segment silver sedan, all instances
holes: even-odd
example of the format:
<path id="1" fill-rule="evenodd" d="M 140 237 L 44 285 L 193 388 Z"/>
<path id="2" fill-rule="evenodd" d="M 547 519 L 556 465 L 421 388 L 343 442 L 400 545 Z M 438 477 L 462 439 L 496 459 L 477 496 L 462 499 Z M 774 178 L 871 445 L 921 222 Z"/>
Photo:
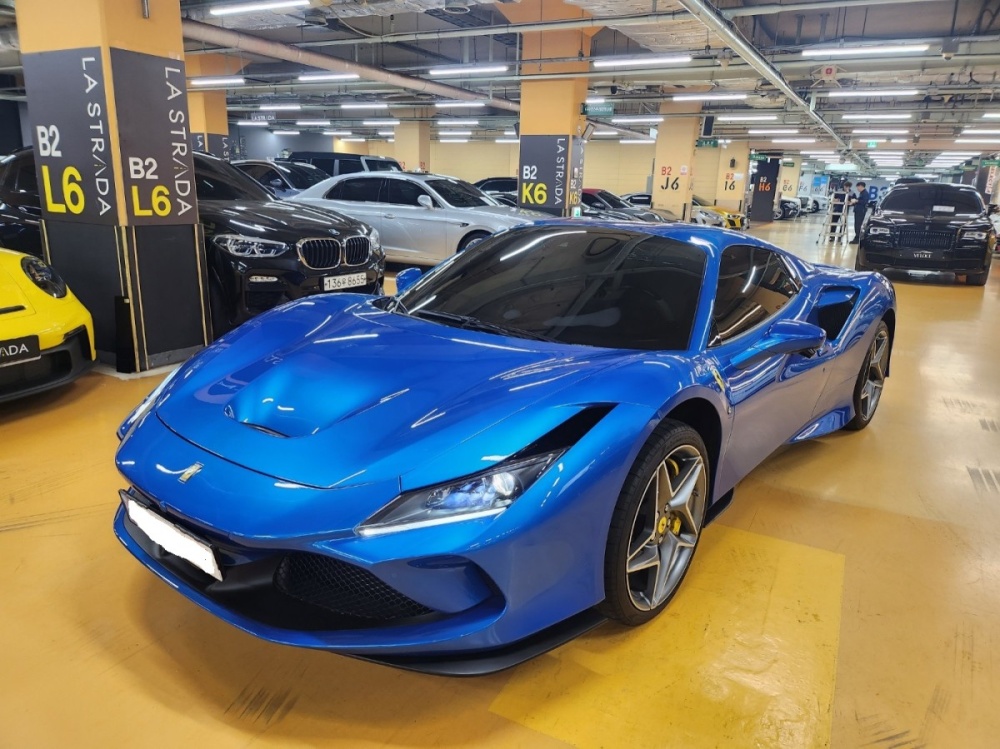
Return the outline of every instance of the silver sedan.
<path id="1" fill-rule="evenodd" d="M 397 172 L 347 174 L 325 180 L 299 193 L 292 200 L 328 207 L 368 224 L 378 231 L 388 260 L 402 263 L 435 264 L 466 248 L 470 243 L 499 231 L 544 218 L 544 214 L 503 206 L 471 184 L 446 176 Z"/>

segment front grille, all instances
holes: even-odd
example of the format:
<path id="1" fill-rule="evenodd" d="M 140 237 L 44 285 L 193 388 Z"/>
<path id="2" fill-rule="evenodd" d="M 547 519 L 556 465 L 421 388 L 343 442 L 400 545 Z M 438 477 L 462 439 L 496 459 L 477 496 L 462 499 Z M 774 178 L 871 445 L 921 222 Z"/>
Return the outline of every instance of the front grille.
<path id="1" fill-rule="evenodd" d="M 896 243 L 898 247 L 910 249 L 921 249 L 940 250 L 949 249 L 952 245 L 954 238 L 954 234 L 950 232 L 910 230 L 903 230 L 898 233 Z"/>
<path id="2" fill-rule="evenodd" d="M 273 308 L 287 300 L 283 291 L 280 290 L 276 291 L 247 291 L 245 294 L 245 305 L 248 310 L 254 312 L 262 312 Z"/>
<path id="3" fill-rule="evenodd" d="M 303 240 L 298 243 L 298 249 L 300 257 L 307 266 L 313 269 L 327 269 L 334 268 L 340 265 L 343 246 L 340 241 L 335 239 L 318 238 Z"/>
<path id="4" fill-rule="evenodd" d="M 28 387 L 40 386 L 60 379 L 69 375 L 73 367 L 72 357 L 69 351 L 62 350 L 48 353 L 43 353 L 40 359 L 11 365 L 0 368 L 0 397 L 13 393 Z"/>
<path id="5" fill-rule="evenodd" d="M 327 556 L 308 553 L 290 553 L 283 558 L 274 575 L 275 587 L 285 595 L 344 616 L 383 621 L 404 619 L 430 614 L 434 611 L 400 593 L 366 570 Z"/>
<path id="6" fill-rule="evenodd" d="M 361 265 L 368 261 L 370 253 L 370 242 L 367 237 L 358 236 L 348 238 L 345 242 L 345 256 L 344 261 L 346 265 Z"/>

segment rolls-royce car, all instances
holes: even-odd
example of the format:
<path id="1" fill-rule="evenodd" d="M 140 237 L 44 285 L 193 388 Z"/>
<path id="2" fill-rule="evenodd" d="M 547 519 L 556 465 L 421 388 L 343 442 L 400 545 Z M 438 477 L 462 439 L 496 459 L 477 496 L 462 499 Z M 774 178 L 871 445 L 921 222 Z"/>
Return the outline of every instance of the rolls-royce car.
<path id="1" fill-rule="evenodd" d="M 0 248 L 0 402 L 47 390 L 70 382 L 88 369 L 95 361 L 93 326 L 91 315 L 75 296 L 57 272 L 37 257 Z"/>
<path id="2" fill-rule="evenodd" d="M 319 292 L 346 290 L 369 293 L 381 293 L 384 271 L 384 258 L 377 233 L 370 227 L 333 210 L 278 201 L 259 184 L 223 160 L 206 154 L 194 153 L 194 159 L 199 218 L 204 227 L 213 329 L 217 336 L 261 312 L 286 301 Z M 20 237 L 18 248 L 41 257 L 40 202 L 36 181 L 33 149 L 18 150 L 0 165 L 0 184 L 10 184 L 18 194 L 19 206 L 0 215 L 0 235 Z"/>
<path id="3" fill-rule="evenodd" d="M 129 552 L 174 590 L 237 628 L 275 642 L 327 650 L 437 673 L 470 674 L 499 670 L 538 654 L 607 619 L 638 626 L 665 611 L 692 563 L 704 527 L 728 505 L 737 483 L 779 446 L 867 426 L 876 413 L 889 370 L 896 315 L 893 287 L 882 275 L 808 263 L 752 236 L 683 222 L 667 224 L 551 220 L 499 233 L 438 265 L 431 273 L 398 275 L 398 296 L 330 295 L 289 303 L 234 331 L 175 370 L 120 426 L 117 466 L 128 482 L 113 525 Z"/>
<path id="4" fill-rule="evenodd" d="M 990 210 L 976 189 L 965 184 L 924 183 L 896 184 L 889 190 L 862 227 L 856 263 L 856 269 L 882 270 L 888 268 L 925 271 L 946 271 L 965 276 L 969 285 L 984 285 L 989 275 L 992 257 L 997 241 L 997 233 L 990 219 Z"/>
<path id="5" fill-rule="evenodd" d="M 307 162 L 298 162 L 287 160 L 262 160 L 243 160 L 231 162 L 235 166 L 267 189 L 279 198 L 287 198 L 297 194 L 303 190 L 330 177 L 325 171 Z"/>
<path id="6" fill-rule="evenodd" d="M 473 242 L 497 232 L 544 218 L 545 214 L 504 206 L 471 184 L 455 178 L 440 175 L 399 172 L 382 172 L 377 174 L 352 174 L 326 180 L 300 193 L 293 200 L 307 205 L 331 208 L 365 222 L 378 231 L 387 258 L 392 261 L 422 264 L 435 264 L 465 249 Z"/>

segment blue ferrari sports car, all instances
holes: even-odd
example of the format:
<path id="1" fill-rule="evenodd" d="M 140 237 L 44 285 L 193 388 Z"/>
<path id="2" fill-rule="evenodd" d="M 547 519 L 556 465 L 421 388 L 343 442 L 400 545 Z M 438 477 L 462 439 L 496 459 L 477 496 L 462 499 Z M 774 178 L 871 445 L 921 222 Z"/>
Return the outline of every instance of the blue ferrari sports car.
<path id="1" fill-rule="evenodd" d="M 145 566 L 194 602 L 241 629 L 270 641 L 321 649 L 425 671 L 469 675 L 493 671 L 529 658 L 609 618 L 632 626 L 650 620 L 667 606 L 691 564 L 703 527 L 730 502 L 735 485 L 780 445 L 867 425 L 875 414 L 888 370 L 897 313 L 892 285 L 879 274 L 811 264 L 746 234 L 690 224 L 599 223 L 556 220 L 509 230 L 483 241 L 416 280 L 403 271 L 396 297 L 337 294 L 308 297 L 269 311 L 219 339 L 170 375 L 121 425 L 117 465 L 129 484 L 114 522 L 117 537 Z"/>

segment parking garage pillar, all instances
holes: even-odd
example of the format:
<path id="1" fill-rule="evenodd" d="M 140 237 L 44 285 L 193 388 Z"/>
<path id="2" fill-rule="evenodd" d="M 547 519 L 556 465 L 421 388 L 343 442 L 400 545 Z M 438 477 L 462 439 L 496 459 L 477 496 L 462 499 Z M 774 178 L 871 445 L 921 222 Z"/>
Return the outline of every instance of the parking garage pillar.
<path id="1" fill-rule="evenodd" d="M 653 207 L 668 210 L 684 220 L 689 220 L 691 215 L 691 203 L 694 189 L 693 168 L 696 142 L 700 129 L 700 104 L 676 104 L 671 102 L 661 104 L 660 112 L 666 117 L 658 128 L 655 151 L 653 190 Z"/>
<path id="2" fill-rule="evenodd" d="M 179 0 L 150 0 L 146 3 L 111 0 L 49 0 L 19 3 L 17 17 L 41 205 L 43 245 L 47 257 L 94 316 L 96 347 L 102 360 L 115 363 L 120 371 L 139 371 L 183 360 L 209 341 L 207 273 L 195 193 Z"/>
<path id="3" fill-rule="evenodd" d="M 783 156 L 781 162 L 778 178 L 778 184 L 779 194 L 781 198 L 796 198 L 798 195 L 801 172 L 802 160 L 800 156 Z"/>
<path id="4" fill-rule="evenodd" d="M 231 155 L 227 106 L 226 86 L 224 84 L 194 88 L 188 93 L 191 143 L 194 150 L 208 153 L 229 160 Z M 187 55 L 185 59 L 189 79 L 234 76 L 244 67 L 246 61 L 230 56 L 212 53 L 199 55 Z"/>
<path id="5" fill-rule="evenodd" d="M 395 129 L 395 157 L 406 170 L 418 170 L 426 172 L 431 171 L 430 144 L 430 123 L 424 119 L 415 121 L 403 121 Z"/>
<path id="6" fill-rule="evenodd" d="M 579 206 L 582 189 L 586 118 L 582 112 L 587 93 L 587 79 L 583 77 L 551 80 L 531 80 L 530 76 L 588 72 L 590 63 L 575 61 L 590 56 L 591 37 L 599 28 L 577 30 L 523 33 L 521 72 L 524 77 L 521 86 L 520 141 L 518 202 L 520 206 L 568 217 Z M 524 0 L 517 4 L 501 4 L 498 8 L 513 24 L 590 17 L 585 11 L 557 0 Z M 572 60 L 568 62 L 544 62 L 551 59 Z"/>
<path id="7" fill-rule="evenodd" d="M 716 191 L 716 205 L 728 210 L 743 212 L 745 208 L 745 199 L 749 169 L 749 145 L 745 142 L 734 142 L 721 149 L 718 169 Z"/>

